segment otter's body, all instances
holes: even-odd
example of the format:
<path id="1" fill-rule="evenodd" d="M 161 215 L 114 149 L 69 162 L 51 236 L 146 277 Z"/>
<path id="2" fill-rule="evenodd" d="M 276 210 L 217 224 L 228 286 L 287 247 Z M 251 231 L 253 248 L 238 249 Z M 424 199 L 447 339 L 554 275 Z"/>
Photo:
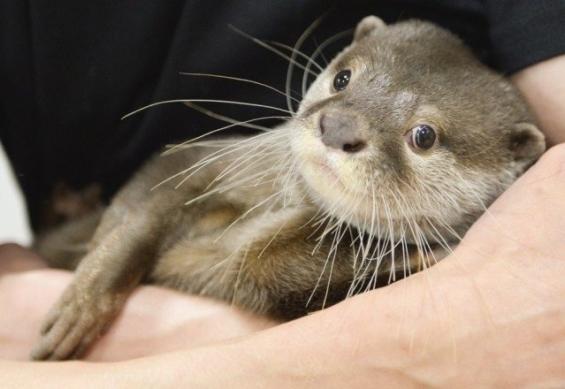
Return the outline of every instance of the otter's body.
<path id="1" fill-rule="evenodd" d="M 131 290 L 143 281 L 226 300 L 251 311 L 287 321 L 340 301 L 347 297 L 429 266 L 443 257 L 484 210 L 512 182 L 543 153 L 544 140 L 518 93 L 501 77 L 482 66 L 456 38 L 431 24 L 415 21 L 386 26 L 376 17 L 368 17 L 358 25 L 353 42 L 320 74 L 304 98 L 295 116 L 278 128 L 255 137 L 196 143 L 150 161 L 117 195 L 102 216 L 85 257 L 79 263 L 75 279 L 46 319 L 43 339 L 34 352 L 35 359 L 59 359 L 80 354 L 104 330 L 119 311 Z"/>

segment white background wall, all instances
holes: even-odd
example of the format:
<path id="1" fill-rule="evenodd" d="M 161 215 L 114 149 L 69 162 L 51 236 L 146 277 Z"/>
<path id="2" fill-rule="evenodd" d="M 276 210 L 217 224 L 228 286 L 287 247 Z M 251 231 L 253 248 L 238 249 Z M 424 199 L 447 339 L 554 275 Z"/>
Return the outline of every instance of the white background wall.
<path id="1" fill-rule="evenodd" d="M 0 243 L 11 242 L 16 242 L 25 245 L 30 243 L 31 237 L 24 204 L 19 188 L 16 183 L 13 173 L 9 165 L 3 149 L 0 144 Z"/>

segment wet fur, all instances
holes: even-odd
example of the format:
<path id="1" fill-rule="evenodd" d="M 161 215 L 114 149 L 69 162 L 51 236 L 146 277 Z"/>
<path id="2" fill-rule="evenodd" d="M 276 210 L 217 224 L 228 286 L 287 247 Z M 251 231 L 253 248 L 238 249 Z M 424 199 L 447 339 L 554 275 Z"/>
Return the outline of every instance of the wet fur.
<path id="1" fill-rule="evenodd" d="M 199 142 L 178 147 L 148 162 L 116 196 L 105 212 L 90 217 L 90 227 L 101 219 L 73 281 L 45 320 L 42 339 L 32 353 L 35 359 L 60 359 L 79 356 L 111 323 L 133 288 L 145 281 L 192 293 L 216 297 L 257 313 L 283 320 L 296 318 L 427 267 L 444 257 L 481 213 L 511 183 L 543 153 L 545 143 L 521 97 L 508 82 L 479 63 L 455 36 L 428 23 L 413 21 L 387 26 L 375 17 L 368 17 L 358 25 L 353 42 L 318 76 L 301 103 L 297 113 L 282 126 L 254 137 Z M 363 148 L 355 153 L 327 146 L 319 128 L 324 116 L 350 129 L 362 142 Z M 426 152 L 410 148 L 406 133 L 422 122 L 437 130 L 437 144 Z M 347 88 L 339 93 L 332 89 L 333 78 L 342 69 L 352 69 L 352 78 Z M 89 235 L 86 221 L 84 229 L 68 228 L 66 234 L 77 242 Z M 58 232 L 47 234 L 37 246 L 52 249 Z M 333 129 L 338 142 L 349 135 Z"/>

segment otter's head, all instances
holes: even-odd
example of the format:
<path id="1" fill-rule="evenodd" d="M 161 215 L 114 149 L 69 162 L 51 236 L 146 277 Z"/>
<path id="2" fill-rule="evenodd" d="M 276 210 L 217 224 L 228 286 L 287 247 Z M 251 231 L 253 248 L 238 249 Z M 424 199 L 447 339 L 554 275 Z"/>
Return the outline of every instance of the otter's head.
<path id="1" fill-rule="evenodd" d="M 388 26 L 376 17 L 367 17 L 357 26 L 353 43 L 337 56 L 319 76 L 306 95 L 292 124 L 291 144 L 302 176 L 309 189 L 312 199 L 333 216 L 375 235 L 414 242 L 421 241 L 436 242 L 463 234 L 471 224 L 497 196 L 541 155 L 545 148 L 544 137 L 534 124 L 533 118 L 520 96 L 510 83 L 481 64 L 461 41 L 443 29 L 426 22 L 410 21 Z"/>

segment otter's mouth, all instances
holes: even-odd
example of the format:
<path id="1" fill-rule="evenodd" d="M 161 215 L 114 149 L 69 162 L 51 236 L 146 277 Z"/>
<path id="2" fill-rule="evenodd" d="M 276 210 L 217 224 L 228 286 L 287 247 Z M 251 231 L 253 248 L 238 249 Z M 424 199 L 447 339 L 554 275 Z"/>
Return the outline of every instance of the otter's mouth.
<path id="1" fill-rule="evenodd" d="M 305 167 L 303 173 L 303 175 L 312 188 L 316 190 L 321 195 L 328 191 L 336 191 L 334 190 L 342 191 L 346 190 L 346 186 L 336 169 L 324 158 L 313 158 L 305 162 Z"/>

